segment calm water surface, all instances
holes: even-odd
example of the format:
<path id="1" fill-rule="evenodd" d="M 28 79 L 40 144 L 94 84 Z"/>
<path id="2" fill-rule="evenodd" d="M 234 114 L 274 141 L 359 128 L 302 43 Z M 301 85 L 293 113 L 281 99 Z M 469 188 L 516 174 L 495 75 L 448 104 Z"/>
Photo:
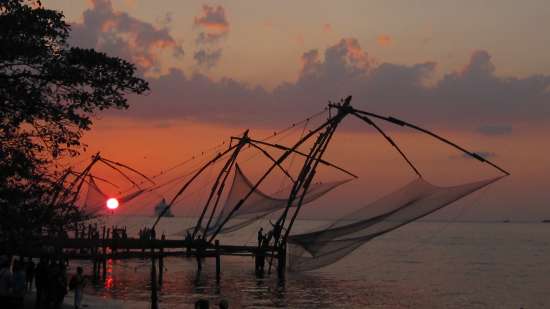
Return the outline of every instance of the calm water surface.
<path id="1" fill-rule="evenodd" d="M 259 280 L 253 273 L 254 261 L 249 257 L 222 257 L 222 278 L 220 284 L 216 284 L 214 259 L 208 259 L 199 278 L 195 275 L 195 259 L 169 258 L 165 260 L 166 273 L 160 296 L 161 308 L 190 308 L 198 298 L 208 298 L 214 303 L 223 298 L 228 300 L 232 308 L 429 308 L 550 308 L 550 224 L 529 223 L 438 223 L 419 222 L 411 224 L 367 243 L 351 255 L 328 267 L 315 271 L 303 273 L 288 273 L 283 285 L 274 275 Z M 105 299 L 115 299 L 121 308 L 148 308 L 150 263 L 145 260 L 110 261 L 108 265 L 108 279 L 99 285 L 87 287 L 87 292 Z M 252 244 L 255 239 L 256 227 L 221 238 L 221 243 Z M 170 218 L 163 222 L 160 229 L 165 231 L 169 238 L 178 238 L 174 234 L 187 225 L 182 219 Z M 150 219 L 140 218 L 114 219 L 113 223 L 127 224 L 131 232 L 135 232 L 143 223 L 149 223 Z M 313 228 L 321 222 L 303 221 L 298 226 L 305 230 Z M 88 272 L 91 268 L 90 263 L 82 263 Z"/>

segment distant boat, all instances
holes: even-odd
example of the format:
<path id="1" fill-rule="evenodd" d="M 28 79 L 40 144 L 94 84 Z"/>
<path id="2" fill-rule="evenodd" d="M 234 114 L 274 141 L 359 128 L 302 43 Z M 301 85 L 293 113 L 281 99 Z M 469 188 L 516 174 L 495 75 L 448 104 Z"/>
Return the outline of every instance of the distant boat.
<path id="1" fill-rule="evenodd" d="M 540 221 L 543 223 L 550 223 L 550 219 L 546 219 L 544 220 Z"/>
<path id="2" fill-rule="evenodd" d="M 155 215 L 156 217 L 160 216 L 164 209 L 168 207 L 168 205 L 165 200 L 164 197 L 155 207 Z M 174 216 L 170 210 L 171 209 L 167 209 L 163 216 L 164 217 L 174 217 Z"/>
<path id="3" fill-rule="evenodd" d="M 508 219 L 506 219 L 501 222 L 505 223 L 510 223 L 510 220 Z"/>

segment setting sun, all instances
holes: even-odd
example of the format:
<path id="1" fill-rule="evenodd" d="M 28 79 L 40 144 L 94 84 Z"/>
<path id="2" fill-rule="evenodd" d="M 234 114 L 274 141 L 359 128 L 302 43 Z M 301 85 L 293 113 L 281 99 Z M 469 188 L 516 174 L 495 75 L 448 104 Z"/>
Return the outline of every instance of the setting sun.
<path id="1" fill-rule="evenodd" d="M 113 210 L 118 208 L 119 204 L 118 200 L 115 198 L 109 198 L 106 203 L 107 208 Z"/>

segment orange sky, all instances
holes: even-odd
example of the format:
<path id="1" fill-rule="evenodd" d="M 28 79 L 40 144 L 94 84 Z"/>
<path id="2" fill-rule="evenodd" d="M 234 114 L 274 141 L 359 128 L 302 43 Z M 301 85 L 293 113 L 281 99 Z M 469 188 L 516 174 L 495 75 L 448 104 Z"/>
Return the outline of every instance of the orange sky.
<path id="1" fill-rule="evenodd" d="M 550 219 L 549 199 L 550 167 L 547 138 L 550 120 L 550 45 L 543 39 L 550 24 L 550 8 L 544 0 L 524 2 L 495 0 L 464 4 L 460 2 L 429 0 L 418 5 L 413 1 L 344 1 L 294 2 L 205 1 L 48 0 L 42 2 L 49 7 L 63 10 L 72 26 L 70 44 L 100 50 L 135 63 L 139 73 L 150 81 L 151 94 L 141 97 L 129 97 L 129 111 L 103 113 L 85 138 L 89 147 L 84 157 L 100 150 L 106 157 L 132 165 L 149 175 L 154 175 L 249 128 L 253 136 L 265 136 L 324 108 L 327 102 L 352 94 L 354 107 L 397 116 L 439 132 L 468 149 L 486 154 L 513 175 L 488 188 L 475 204 L 467 199 L 462 205 L 476 205 L 463 219 Z M 338 132 L 326 157 L 358 173 L 360 179 L 332 193 L 321 204 L 329 214 L 334 203 L 344 203 L 351 209 L 394 189 L 414 176 L 389 145 L 369 129 L 363 129 L 357 121 L 348 121 Z M 416 134 L 402 131 L 391 131 L 432 183 L 447 185 L 496 175 L 493 170 Z M 440 216 L 450 216 L 461 208 L 458 204 Z M 259 168 L 251 165 L 249 173 L 258 177 Z M 326 173 L 326 179 L 338 178 L 337 174 Z"/>
<path id="2" fill-rule="evenodd" d="M 549 215 L 544 201 L 549 197 L 545 187 L 549 180 L 550 161 L 536 133 L 547 128 L 535 128 L 503 137 L 492 137 L 441 130 L 437 131 L 473 151 L 491 151 L 497 155 L 490 158 L 510 171 L 512 175 L 484 190 L 482 194 L 476 193 L 473 198 L 452 207 L 435 218 L 449 218 L 464 207 L 472 206 L 460 220 L 498 220 L 509 218 L 520 220 L 538 219 Z M 106 118 L 97 122 L 96 129 L 85 136 L 85 141 L 89 146 L 87 154 L 100 150 L 105 157 L 131 165 L 150 176 L 157 175 L 164 170 L 186 160 L 194 155 L 200 160 L 200 152 L 227 141 L 229 136 L 241 134 L 246 127 L 240 128 L 189 122 L 175 123 L 163 126 L 113 118 Z M 327 214 L 334 213 L 330 210 L 336 202 L 351 210 L 393 190 L 413 179 L 414 175 L 389 144 L 367 126 L 364 131 L 346 131 L 345 123 L 333 140 L 326 154 L 327 159 L 357 174 L 360 178 L 332 192 L 317 205 Z M 499 174 L 489 167 L 474 160 L 464 158 L 461 154 L 446 146 L 420 134 L 405 132 L 391 132 L 394 137 L 429 181 L 439 185 L 451 185 L 495 176 Z M 248 162 L 244 160 L 251 155 L 249 151 L 241 156 L 245 172 L 254 179 L 260 176 L 266 165 L 259 160 Z M 328 181 L 347 178 L 343 174 L 323 168 L 319 174 L 319 180 Z M 251 136 L 264 137 L 271 134 L 272 130 L 251 128 Z M 193 162 L 174 171 L 174 177 L 190 170 Z M 299 136 L 298 130 L 283 141 L 288 144 Z M 194 210 L 180 210 L 176 212 L 183 215 L 193 214 Z M 283 177 L 278 173 L 274 178 L 275 183 Z M 294 163 L 294 172 L 300 164 Z M 266 190 L 274 188 L 268 186 Z M 312 214 L 305 211 L 305 215 Z"/>

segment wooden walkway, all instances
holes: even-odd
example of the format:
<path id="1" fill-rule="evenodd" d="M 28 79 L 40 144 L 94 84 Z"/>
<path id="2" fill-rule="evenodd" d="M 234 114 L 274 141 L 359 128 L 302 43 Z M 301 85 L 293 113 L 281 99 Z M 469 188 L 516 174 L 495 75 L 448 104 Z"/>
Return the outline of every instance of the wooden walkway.
<path id="1" fill-rule="evenodd" d="M 46 254 L 51 251 L 58 252 L 71 259 L 91 259 L 98 255 L 106 255 L 111 259 L 150 258 L 152 248 L 157 255 L 169 256 L 194 255 L 200 250 L 203 257 L 213 257 L 217 255 L 250 256 L 255 256 L 261 252 L 270 254 L 276 253 L 277 249 L 272 246 L 261 248 L 254 246 L 209 244 L 197 242 L 188 242 L 184 240 L 164 240 L 160 239 L 146 240 L 134 238 L 118 239 L 76 239 L 72 238 L 64 239 L 51 239 L 45 238 L 36 244 L 29 244 L 26 248 L 22 248 L 26 255 L 38 257 L 42 254 Z"/>
<path id="2" fill-rule="evenodd" d="M 286 262 L 286 253 L 283 249 L 271 246 L 265 246 L 261 248 L 257 246 L 229 245 L 221 245 L 217 239 L 212 245 L 202 241 L 170 240 L 162 239 L 122 238 L 51 238 L 45 237 L 37 241 L 30 241 L 20 246 L 17 250 L 17 254 L 28 257 L 42 257 L 47 256 L 51 258 L 73 260 L 88 260 L 93 262 L 93 276 L 98 278 L 105 277 L 107 260 L 134 259 L 150 259 L 153 265 L 158 264 L 159 279 L 162 281 L 165 257 L 194 257 L 197 261 L 197 269 L 200 273 L 203 258 L 216 258 L 216 277 L 219 282 L 221 275 L 221 256 L 246 256 L 255 257 L 256 267 L 258 263 L 277 262 L 277 272 L 280 277 L 284 277 L 284 270 Z"/>

